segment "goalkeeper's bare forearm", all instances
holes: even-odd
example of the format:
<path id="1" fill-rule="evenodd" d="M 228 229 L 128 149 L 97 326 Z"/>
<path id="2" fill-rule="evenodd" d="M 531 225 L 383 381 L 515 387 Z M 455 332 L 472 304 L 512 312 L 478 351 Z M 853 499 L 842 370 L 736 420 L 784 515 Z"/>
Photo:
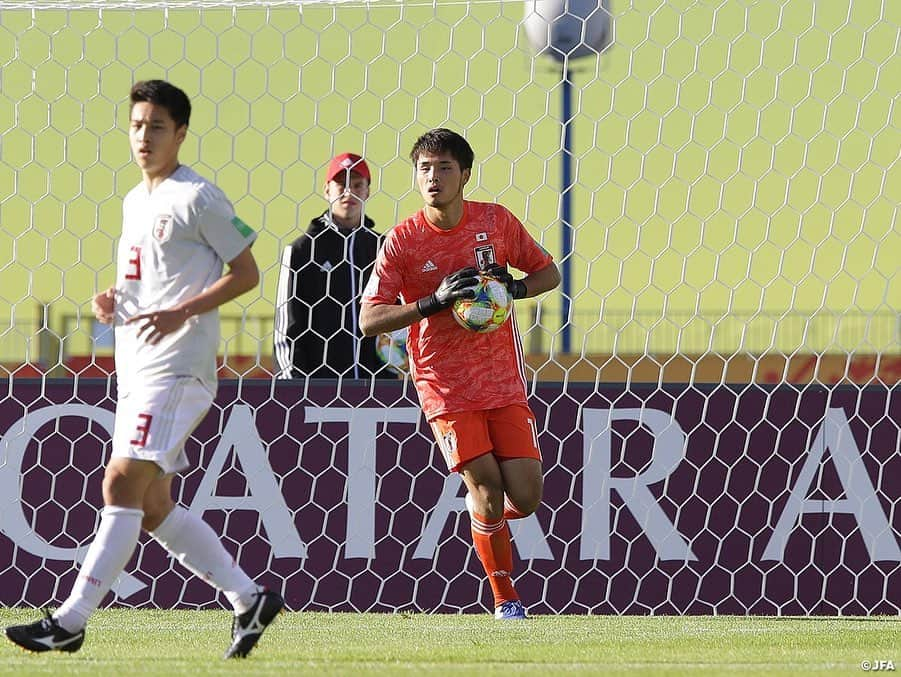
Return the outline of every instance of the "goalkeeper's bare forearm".
<path id="1" fill-rule="evenodd" d="M 406 327 L 422 319 L 422 315 L 419 311 L 416 303 L 410 303 L 402 305 L 394 304 L 375 304 L 363 302 L 360 315 L 360 328 L 364 336 L 375 336 L 381 333 L 386 333 Z"/>
<path id="2" fill-rule="evenodd" d="M 528 298 L 536 296 L 556 288 L 561 283 L 561 276 L 558 268 L 555 263 L 550 263 L 549 265 L 526 276 L 520 281 L 525 284 L 526 294 L 521 298 Z"/>

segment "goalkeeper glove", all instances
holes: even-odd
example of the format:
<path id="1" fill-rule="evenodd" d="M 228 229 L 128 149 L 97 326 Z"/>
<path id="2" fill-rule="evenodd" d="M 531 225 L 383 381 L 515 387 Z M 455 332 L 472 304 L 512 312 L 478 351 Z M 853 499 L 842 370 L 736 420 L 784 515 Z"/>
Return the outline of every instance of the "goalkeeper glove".
<path id="1" fill-rule="evenodd" d="M 444 278 L 435 292 L 428 296 L 420 299 L 416 302 L 417 309 L 424 318 L 450 307 L 458 298 L 475 298 L 475 292 L 473 288 L 478 282 L 478 272 L 471 266 L 457 271 Z"/>
<path id="2" fill-rule="evenodd" d="M 512 275 L 506 268 L 495 263 L 492 263 L 482 272 L 494 278 L 503 284 L 513 299 L 523 299 L 527 294 L 527 289 L 525 283 L 521 280 L 515 280 Z"/>

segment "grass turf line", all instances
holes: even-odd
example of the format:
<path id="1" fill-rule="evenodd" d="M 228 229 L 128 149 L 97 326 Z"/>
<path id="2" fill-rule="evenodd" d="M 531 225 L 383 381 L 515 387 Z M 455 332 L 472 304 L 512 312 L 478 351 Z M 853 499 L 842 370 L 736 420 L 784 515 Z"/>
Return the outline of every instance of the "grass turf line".
<path id="1" fill-rule="evenodd" d="M 744 675 L 857 674 L 862 660 L 893 660 L 901 670 L 901 653 L 897 644 L 901 623 L 898 617 L 840 618 L 578 616 L 537 616 L 526 622 L 497 622 L 489 615 L 466 615 L 314 613 L 283 613 L 246 661 L 224 661 L 221 655 L 229 644 L 230 616 L 227 611 L 177 611 L 110 609 L 99 611 L 90 622 L 84 647 L 75 654 L 24 652 L 5 640 L 0 648 L 0 675 L 82 675 L 94 677 L 201 675 L 410 675 L 426 673 L 446 675 L 545 675 L 549 673 L 579 674 L 682 675 L 713 674 Z M 1 625 L 30 622 L 39 616 L 33 609 L 0 609 Z"/>

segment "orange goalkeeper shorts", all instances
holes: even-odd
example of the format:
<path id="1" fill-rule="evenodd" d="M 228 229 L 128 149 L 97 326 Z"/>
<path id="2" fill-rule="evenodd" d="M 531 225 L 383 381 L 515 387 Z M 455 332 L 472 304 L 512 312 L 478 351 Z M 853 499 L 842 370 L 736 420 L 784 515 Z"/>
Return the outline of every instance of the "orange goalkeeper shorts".
<path id="1" fill-rule="evenodd" d="M 500 459 L 531 458 L 541 460 L 535 415 L 526 404 L 515 404 L 495 409 L 452 413 L 438 416 L 430 421 L 433 433 L 449 470 L 455 472 L 468 462 L 489 452 Z"/>

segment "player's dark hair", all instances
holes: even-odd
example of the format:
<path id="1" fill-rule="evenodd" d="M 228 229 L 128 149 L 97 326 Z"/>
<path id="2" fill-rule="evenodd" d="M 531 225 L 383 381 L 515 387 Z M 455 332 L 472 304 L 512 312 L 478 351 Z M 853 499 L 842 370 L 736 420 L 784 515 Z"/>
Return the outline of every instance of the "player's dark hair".
<path id="1" fill-rule="evenodd" d="M 131 107 L 140 102 L 147 102 L 164 107 L 176 124 L 176 127 L 188 126 L 191 113 L 191 103 L 184 91 L 168 82 L 161 80 L 137 81 L 132 87 L 130 93 Z"/>
<path id="2" fill-rule="evenodd" d="M 437 128 L 429 131 L 418 138 L 414 144 L 410 154 L 413 165 L 417 164 L 419 156 L 424 153 L 437 154 L 448 152 L 459 163 L 461 170 L 471 169 L 474 161 L 474 152 L 465 138 L 453 131 L 445 128 Z"/>

